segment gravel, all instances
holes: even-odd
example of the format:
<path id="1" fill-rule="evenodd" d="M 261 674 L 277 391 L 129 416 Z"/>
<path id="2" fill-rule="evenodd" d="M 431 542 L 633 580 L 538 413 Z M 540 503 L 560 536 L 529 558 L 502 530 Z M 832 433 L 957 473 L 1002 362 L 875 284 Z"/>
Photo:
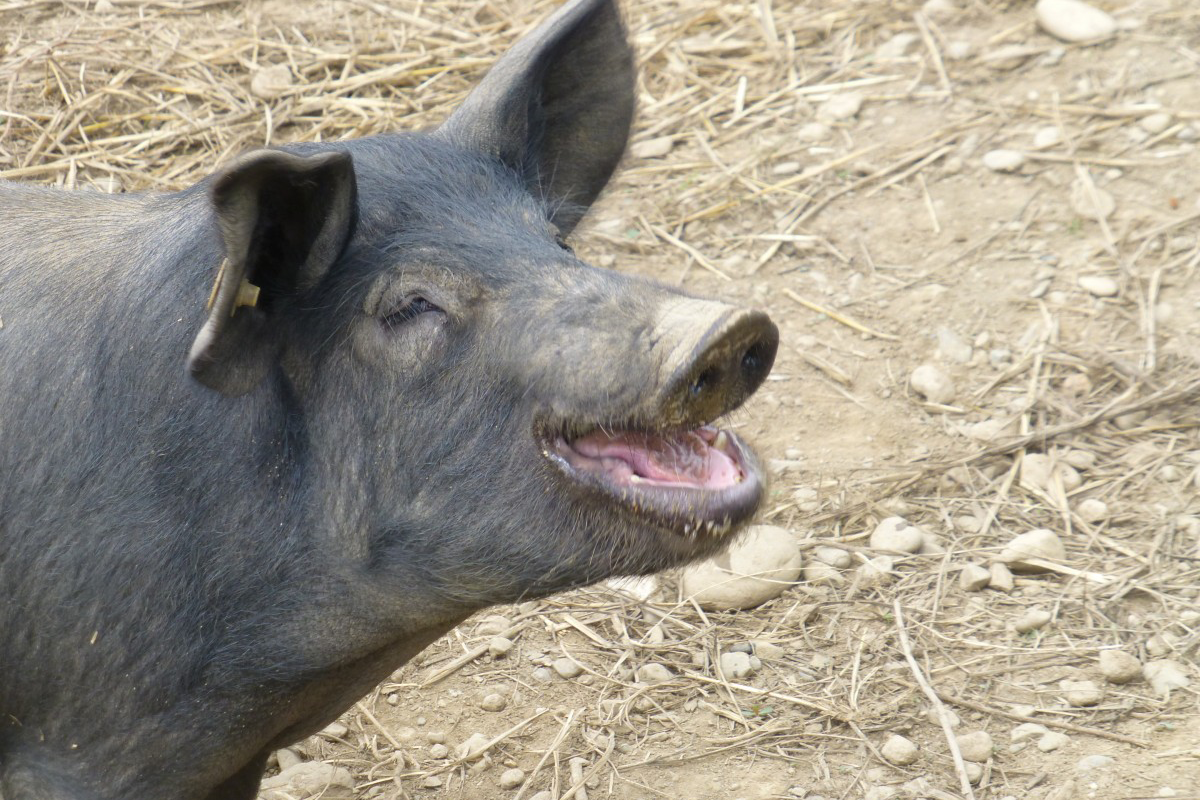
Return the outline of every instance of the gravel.
<path id="1" fill-rule="evenodd" d="M 743 652 L 727 652 L 720 655 L 719 662 L 722 674 L 727 678 L 740 679 L 747 677 L 753 674 L 755 670 L 751 663 L 751 656 Z"/>
<path id="2" fill-rule="evenodd" d="M 955 395 L 955 384 L 948 374 L 935 365 L 926 364 L 918 367 L 913 371 L 910 377 L 910 385 L 914 391 L 931 403 L 945 405 L 952 401 Z"/>
<path id="3" fill-rule="evenodd" d="M 637 679 L 643 683 L 654 684 L 665 682 L 671 680 L 674 676 L 670 669 L 661 664 L 652 662 L 639 667 L 636 672 Z"/>
<path id="4" fill-rule="evenodd" d="M 921 528 L 910 523 L 902 517 L 894 516 L 883 519 L 874 529 L 869 540 L 870 547 L 879 550 L 887 550 L 908 553 L 917 553 L 923 545 L 925 532 Z"/>
<path id="5" fill-rule="evenodd" d="M 1013 622 L 1013 626 L 1017 633 L 1027 633 L 1041 628 L 1048 624 L 1052 618 L 1050 613 L 1042 609 L 1036 608 L 1032 608 L 1024 612 Z"/>
<path id="6" fill-rule="evenodd" d="M 961 569 L 959 582 L 961 588 L 965 591 L 979 591 L 987 587 L 991 579 L 991 572 L 986 568 L 982 566 L 974 564 L 967 564 Z"/>
<path id="7" fill-rule="evenodd" d="M 1018 170 L 1025 162 L 1025 156 L 1019 151 L 1008 149 L 994 149 L 984 154 L 982 158 L 983 165 L 991 171 L 1008 173 Z"/>
<path id="8" fill-rule="evenodd" d="M 524 783 L 526 777 L 524 771 L 518 768 L 511 768 L 502 773 L 497 784 L 503 789 L 514 789 L 520 786 Z"/>
<path id="9" fill-rule="evenodd" d="M 1104 650 L 1099 653 L 1099 667 L 1102 674 L 1109 683 L 1121 685 L 1134 681 L 1142 676 L 1142 664 L 1136 657 L 1124 651 L 1118 650 Z"/>
<path id="10" fill-rule="evenodd" d="M 1047 32 L 1063 41 L 1072 42 L 1086 42 L 1101 41 L 1114 35 L 1117 26 L 1114 17 L 1079 0 L 1039 0 L 1035 8 L 1035 13 L 1038 24 Z"/>
<path id="11" fill-rule="evenodd" d="M 1098 704 L 1104 699 L 1105 691 L 1103 685 L 1091 680 L 1074 681 L 1070 680 L 1063 680 L 1058 684 L 1064 693 L 1064 698 L 1071 707 L 1090 707 Z"/>
<path id="12" fill-rule="evenodd" d="M 723 554 L 685 569 L 681 578 L 681 587 L 684 595 L 693 598 L 702 608 L 710 610 L 733 610 L 753 607 L 776 597 L 800 578 L 802 561 L 799 546 L 791 531 L 774 525 L 753 525 Z"/>
<path id="13" fill-rule="evenodd" d="M 554 671 L 561 677 L 565 679 L 572 679 L 577 677 L 584 672 L 583 667 L 573 660 L 566 657 L 562 657 L 555 660 L 553 664 Z"/>
<path id="14" fill-rule="evenodd" d="M 1029 559 L 1037 559 L 1054 562 L 1063 562 L 1066 558 L 1065 548 L 1059 536 L 1050 529 L 1040 528 L 1018 535 L 1002 550 L 998 560 L 1006 564 L 1011 569 L 1030 571 L 1044 571 L 1042 567 L 1029 563 Z"/>
<path id="15" fill-rule="evenodd" d="M 498 712 L 504 710 L 507 705 L 507 701 L 505 697 L 498 693 L 490 693 L 483 698 L 480 704 L 482 710 L 490 712 Z"/>
<path id="16" fill-rule="evenodd" d="M 991 757 L 993 750 L 993 739 L 986 731 L 976 731 L 957 735 L 956 739 L 963 758 L 966 761 L 981 763 L 986 761 Z"/>
<path id="17" fill-rule="evenodd" d="M 817 111 L 817 116 L 822 119 L 837 121 L 847 120 L 857 116 L 862 107 L 863 99 L 861 94 L 850 92 L 833 95 L 820 106 Z"/>
<path id="18" fill-rule="evenodd" d="M 1097 297 L 1112 297 L 1117 295 L 1119 291 L 1119 286 L 1115 280 L 1107 276 L 1085 275 L 1079 277 L 1077 282 L 1079 286 L 1090 294 Z"/>
<path id="19" fill-rule="evenodd" d="M 990 578 L 988 586 L 993 589 L 1004 592 L 1010 592 L 1014 589 L 1015 583 L 1012 573 L 1006 565 L 998 562 L 995 562 L 990 565 Z"/>
<path id="20" fill-rule="evenodd" d="M 489 642 L 488 650 L 490 655 L 494 658 L 502 658 L 508 655 L 512 650 L 515 645 L 513 641 L 504 637 L 497 636 L 492 638 Z"/>
<path id="21" fill-rule="evenodd" d="M 898 735 L 892 735 L 881 748 L 880 752 L 887 761 L 895 765 L 902 766 L 913 764 L 919 758 L 919 749 L 917 745 L 905 737 Z"/>

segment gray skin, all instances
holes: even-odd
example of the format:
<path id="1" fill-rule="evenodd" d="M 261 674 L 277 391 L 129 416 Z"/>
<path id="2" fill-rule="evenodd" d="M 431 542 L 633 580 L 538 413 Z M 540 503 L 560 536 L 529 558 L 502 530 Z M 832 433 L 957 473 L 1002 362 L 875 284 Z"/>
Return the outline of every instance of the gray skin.
<path id="1" fill-rule="evenodd" d="M 544 595 L 616 575 L 649 573 L 714 553 L 752 516 L 764 491 L 750 448 L 729 439 L 746 478 L 731 490 L 617 488 L 556 458 L 555 447 L 598 426 L 677 435 L 734 409 L 763 381 L 774 357 L 778 334 L 766 316 L 581 263 L 562 243 L 615 169 L 626 143 L 633 105 L 633 66 L 618 12 L 609 0 L 571 2 L 510 51 L 437 131 L 252 152 L 180 193 L 109 196 L 0 184 L 0 756 L 0 794 L 7 800 L 153 798 L 243 800 L 254 797 L 268 753 L 324 726 L 422 648 L 481 607 Z M 236 301 L 245 283 L 260 288 L 255 305 Z"/>

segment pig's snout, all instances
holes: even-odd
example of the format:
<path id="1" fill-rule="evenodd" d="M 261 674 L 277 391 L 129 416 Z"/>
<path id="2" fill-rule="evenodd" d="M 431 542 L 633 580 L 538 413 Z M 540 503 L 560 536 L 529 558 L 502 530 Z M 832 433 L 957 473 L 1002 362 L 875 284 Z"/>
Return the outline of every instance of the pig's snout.
<path id="1" fill-rule="evenodd" d="M 668 376 L 661 406 L 678 422 L 688 424 L 707 422 L 737 407 L 758 389 L 772 369 L 778 345 L 778 329 L 766 314 L 759 311 L 736 308 L 720 303 L 687 299 L 674 302 L 664 312 L 660 330 L 665 341 L 675 340 L 665 364 Z"/>

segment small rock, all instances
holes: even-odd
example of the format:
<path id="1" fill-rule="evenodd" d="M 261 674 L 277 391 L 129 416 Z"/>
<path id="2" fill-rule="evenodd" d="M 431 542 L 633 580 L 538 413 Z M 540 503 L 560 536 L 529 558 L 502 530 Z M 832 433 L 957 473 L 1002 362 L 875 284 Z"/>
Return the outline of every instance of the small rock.
<path id="1" fill-rule="evenodd" d="M 497 784 L 503 789 L 514 789 L 522 785 L 525 780 L 525 775 L 524 771 L 518 768 L 511 768 L 502 773 Z"/>
<path id="2" fill-rule="evenodd" d="M 319 761 L 300 762 L 282 771 L 279 774 L 263 780 L 260 787 L 262 800 L 290 800 L 297 797 L 319 797 L 334 800 L 348 800 L 353 797 L 354 779 L 347 769 Z"/>
<path id="3" fill-rule="evenodd" d="M 840 569 L 847 569 L 851 567 L 853 563 L 852 555 L 847 551 L 840 548 L 828 546 L 820 546 L 813 549 L 812 554 L 813 559 L 833 567 Z"/>
<path id="4" fill-rule="evenodd" d="M 434 775 L 428 775 L 422 780 L 422 788 L 438 788 L 442 786 L 443 780 L 440 776 Z"/>
<path id="5" fill-rule="evenodd" d="M 1107 276 L 1085 275 L 1078 278 L 1078 285 L 1090 294 L 1097 297 L 1112 297 L 1117 295 L 1119 291 L 1119 284 L 1113 279 Z"/>
<path id="6" fill-rule="evenodd" d="M 888 556 L 878 556 L 862 564 L 856 572 L 856 583 L 862 588 L 871 588 L 882 585 L 890 581 L 894 566 L 893 560 Z"/>
<path id="7" fill-rule="evenodd" d="M 1070 741 L 1069 736 L 1061 732 L 1055 731 L 1050 731 L 1039 738 L 1037 745 L 1038 749 L 1043 752 L 1051 752 L 1059 749 L 1067 745 Z"/>
<path id="8" fill-rule="evenodd" d="M 1034 46 L 1018 44 L 1008 44 L 990 50 L 981 57 L 981 61 L 993 69 L 1000 71 L 1007 71 L 1015 69 L 1025 63 L 1029 58 L 1042 52 L 1042 49 Z"/>
<path id="9" fill-rule="evenodd" d="M 911 524 L 902 517 L 887 517 L 876 526 L 870 537 L 869 542 L 871 548 L 879 550 L 888 550 L 909 553 L 916 553 L 921 548 L 924 538 L 924 531 L 919 527 Z"/>
<path id="10" fill-rule="evenodd" d="M 456 751 L 456 756 L 460 759 L 469 760 L 473 760 L 484 754 L 484 749 L 490 739 L 482 733 L 475 732 L 459 745 Z"/>
<path id="11" fill-rule="evenodd" d="M 727 652 L 720 655 L 719 661 L 722 674 L 727 678 L 740 679 L 750 676 L 755 672 L 751 664 L 751 657 L 744 652 Z"/>
<path id="12" fill-rule="evenodd" d="M 824 102 L 817 110 L 818 117 L 834 121 L 845 120 L 855 117 L 860 111 L 863 100 L 861 94 L 850 92 L 834 95 Z"/>
<path id="13" fill-rule="evenodd" d="M 742 609 L 757 606 L 779 595 L 800 577 L 801 563 L 800 549 L 794 535 L 786 529 L 771 525 L 754 525 L 723 553 L 684 570 L 680 583 L 684 596 L 693 598 L 703 608 L 710 610 Z"/>
<path id="14" fill-rule="evenodd" d="M 818 122 L 812 122 L 804 125 L 799 128 L 796 134 L 799 141 L 811 142 L 822 141 L 826 139 L 831 135 L 832 131 L 828 125 Z"/>
<path id="15" fill-rule="evenodd" d="M 931 403 L 944 405 L 952 401 L 955 395 L 955 387 L 951 378 L 937 366 L 927 364 L 917 367 L 910 376 L 910 385 L 912 389 Z"/>
<path id="16" fill-rule="evenodd" d="M 1115 759 L 1106 755 L 1097 754 L 1086 756 L 1079 760 L 1076 765 L 1077 770 L 1081 772 L 1104 768 L 1110 766 L 1115 763 Z"/>
<path id="17" fill-rule="evenodd" d="M 818 586 L 833 586 L 841 584 L 845 581 L 840 570 L 828 564 L 815 560 L 808 560 L 803 567 L 802 574 L 805 581 L 810 584 Z"/>
<path id="18" fill-rule="evenodd" d="M 349 730 L 345 724 L 335 721 L 327 726 L 321 731 L 321 735 L 331 738 L 338 739 L 342 739 L 348 734 Z"/>
<path id="19" fill-rule="evenodd" d="M 1063 380 L 1061 387 L 1062 393 L 1069 397 L 1076 398 L 1085 397 L 1090 394 L 1093 388 L 1093 384 L 1086 374 L 1082 373 L 1073 373 Z"/>
<path id="20" fill-rule="evenodd" d="M 989 351 L 988 356 L 989 362 L 994 366 L 999 367 L 1012 362 L 1012 351 L 1006 348 L 994 348 Z"/>
<path id="21" fill-rule="evenodd" d="M 984 769 L 982 765 L 974 762 L 966 762 L 964 765 L 964 770 L 969 782 L 974 785 L 978 784 L 983 779 Z"/>
<path id="22" fill-rule="evenodd" d="M 918 746 L 907 738 L 899 735 L 892 735 L 880 749 L 881 754 L 890 763 L 900 766 L 911 765 L 917 761 L 919 754 Z"/>
<path id="23" fill-rule="evenodd" d="M 442 731 L 429 731 L 425 733 L 425 739 L 431 744 L 443 744 L 446 740 L 446 734 Z M 420 725 L 420 719 L 418 721 Z"/>
<path id="24" fill-rule="evenodd" d="M 449 749 L 446 745 L 438 743 L 430 746 L 429 751 L 430 756 L 435 759 L 445 759 L 449 754 Z"/>
<path id="25" fill-rule="evenodd" d="M 938 555 L 946 553 L 947 549 L 942 537 L 927 532 L 923 532 L 921 545 L 917 552 L 922 555 Z"/>
<path id="26" fill-rule="evenodd" d="M 1049 733 L 1049 729 L 1042 725 L 1037 723 L 1022 723 L 1014 728 L 1010 733 L 1010 739 L 1014 744 L 1034 739 L 1039 739 L 1046 734 Z"/>
<path id="27" fill-rule="evenodd" d="M 109 0 L 96 0 L 92 8 L 94 12 L 103 14 L 104 13 L 109 13 L 115 9 L 115 5 Z"/>
<path id="28" fill-rule="evenodd" d="M 1099 655 L 1099 667 L 1102 674 L 1107 681 L 1114 684 L 1126 684 L 1142 676 L 1142 664 L 1136 657 L 1124 651 L 1118 650 L 1102 650 Z"/>
<path id="29" fill-rule="evenodd" d="M 655 663 L 648 663 L 638 668 L 636 672 L 637 679 L 643 683 L 652 684 L 657 684 L 671 680 L 674 676 L 670 669 L 661 664 Z"/>
<path id="30" fill-rule="evenodd" d="M 1017 536 L 1002 551 L 998 559 L 1012 569 L 1031 571 L 1043 571 L 1042 567 L 1029 563 L 1028 559 L 1036 559 L 1061 563 L 1066 560 L 1066 552 L 1061 540 L 1053 531 L 1044 528 L 1033 530 Z"/>
<path id="31" fill-rule="evenodd" d="M 990 573 L 989 588 L 1004 592 L 1011 592 L 1014 588 L 1015 584 L 1013 576 L 1011 572 L 1006 565 L 998 562 L 991 563 L 989 569 Z"/>
<path id="32" fill-rule="evenodd" d="M 543 790 L 530 797 L 529 800 L 554 800 L 554 795 L 548 790 Z"/>
<path id="33" fill-rule="evenodd" d="M 1169 482 L 1175 482 L 1181 480 L 1185 474 L 1176 466 L 1169 464 L 1163 466 L 1158 472 L 1158 476 L 1163 480 Z"/>
<path id="34" fill-rule="evenodd" d="M 1167 129 L 1172 123 L 1172 117 L 1169 113 L 1163 112 L 1157 112 L 1146 116 L 1141 119 L 1138 124 L 1146 132 L 1153 135 L 1161 133 Z"/>
<path id="35" fill-rule="evenodd" d="M 980 763 L 985 762 L 991 757 L 993 749 L 992 737 L 986 731 L 976 731 L 969 733 L 959 734 L 956 738 L 962 756 L 965 761 Z"/>
<path id="36" fill-rule="evenodd" d="M 281 772 L 297 764 L 302 763 L 303 760 L 296 750 L 289 748 L 282 748 L 276 752 L 276 759 Z"/>
<path id="37" fill-rule="evenodd" d="M 1041 150 L 1047 149 L 1056 146 L 1062 142 L 1062 135 L 1058 126 L 1047 126 L 1039 129 L 1035 134 L 1033 140 L 1034 149 Z"/>
<path id="38" fill-rule="evenodd" d="M 665 156 L 674 148 L 675 136 L 667 135 L 637 142 L 631 145 L 630 152 L 634 158 L 642 159 L 659 158 Z"/>
<path id="39" fill-rule="evenodd" d="M 584 672 L 583 667 L 573 660 L 566 657 L 562 657 L 555 660 L 553 667 L 554 671 L 561 677 L 565 679 L 571 679 L 577 677 Z"/>
<path id="40" fill-rule="evenodd" d="M 1095 465 L 1096 461 L 1096 457 L 1094 453 L 1082 450 L 1069 450 L 1063 457 L 1064 462 L 1070 465 L 1080 471 L 1086 471 L 1092 469 Z"/>
<path id="41" fill-rule="evenodd" d="M 293 77 L 290 68 L 287 64 L 279 64 L 258 69 L 251 77 L 250 90 L 252 94 L 259 98 L 268 100 L 277 98 L 293 86 Z"/>
<path id="42" fill-rule="evenodd" d="M 995 149 L 983 154 L 982 163 L 987 169 L 997 172 L 1012 172 L 1017 170 L 1025 163 L 1025 156 L 1018 151 L 1007 149 Z"/>
<path id="43" fill-rule="evenodd" d="M 1019 430 L 1019 422 L 1016 418 L 1010 419 L 992 418 L 970 424 L 963 429 L 963 433 L 969 438 L 977 441 L 988 442 L 1002 436 L 1014 435 Z"/>
<path id="44" fill-rule="evenodd" d="M 991 578 L 991 574 L 988 569 L 976 564 L 967 564 L 962 569 L 960 573 L 960 587 L 965 591 L 979 591 L 987 587 Z"/>
<path id="45" fill-rule="evenodd" d="M 753 654 L 764 660 L 771 661 L 777 660 L 783 658 L 786 652 L 784 648 L 772 642 L 761 640 L 752 640 Z"/>
<path id="46" fill-rule="evenodd" d="M 1104 698 L 1104 687 L 1095 681 L 1087 680 L 1080 681 L 1062 680 L 1059 684 L 1064 693 L 1065 700 L 1071 707 L 1089 707 L 1099 704 Z"/>
<path id="47" fill-rule="evenodd" d="M 515 645 L 513 641 L 507 638 L 498 636 L 492 638 L 489 643 L 489 654 L 494 658 L 502 658 L 508 655 L 512 650 Z"/>
<path id="48" fill-rule="evenodd" d="M 548 667 L 537 667 L 532 672 L 532 678 L 538 682 L 544 683 L 552 680 L 554 674 Z"/>
<path id="49" fill-rule="evenodd" d="M 948 59 L 952 61 L 962 61 L 970 58 L 974 51 L 974 48 L 971 42 L 963 39 L 957 39 L 947 42 L 945 49 L 945 54 Z"/>
<path id="50" fill-rule="evenodd" d="M 482 636 L 497 636 L 511 628 L 513 623 L 509 618 L 502 615 L 494 614 L 483 618 L 476 628 L 476 633 Z"/>
<path id="51" fill-rule="evenodd" d="M 1057 460 L 1054 456 L 1034 453 L 1025 455 L 1020 468 L 1020 484 L 1027 489 L 1042 491 L 1051 491 L 1055 485 L 1055 478 L 1061 481 L 1064 491 L 1070 491 L 1079 487 L 1083 481 L 1078 473 L 1070 466 Z"/>
<path id="52" fill-rule="evenodd" d="M 1088 185 L 1078 179 L 1072 182 L 1069 199 L 1072 210 L 1081 217 L 1098 220 L 1108 218 L 1115 211 L 1115 200 L 1111 194 L 1105 190 L 1098 187 Z"/>
<path id="53" fill-rule="evenodd" d="M 1076 513 L 1083 519 L 1088 522 L 1094 523 L 1107 519 L 1109 512 L 1108 507 L 1106 503 L 1096 498 L 1086 498 L 1079 503 L 1076 508 Z"/>
<path id="54" fill-rule="evenodd" d="M 937 332 L 938 350 L 942 358 L 951 363 L 966 364 L 971 361 L 973 350 L 972 345 L 966 341 L 954 331 L 946 327 L 940 327 Z"/>
<path id="55" fill-rule="evenodd" d="M 932 17 L 953 15 L 959 12 L 960 8 L 951 0 L 927 0 L 922 5 L 922 11 L 927 15 Z"/>
<path id="56" fill-rule="evenodd" d="M 498 693 L 490 693 L 482 699 L 480 706 L 483 710 L 491 712 L 498 712 L 503 710 L 507 706 L 507 702 L 504 696 Z"/>
<path id="57" fill-rule="evenodd" d="M 1190 681 L 1186 673 L 1185 668 L 1180 662 L 1167 659 L 1149 661 L 1143 668 L 1143 676 L 1157 695 L 1167 695 L 1172 690 L 1186 687 Z"/>
<path id="58" fill-rule="evenodd" d="M 1112 36 L 1116 30 L 1116 23 L 1112 16 L 1079 0 L 1038 0 L 1035 10 L 1035 15 L 1040 26 L 1051 35 L 1068 42 L 1086 42 L 1103 40 Z"/>
<path id="59" fill-rule="evenodd" d="M 1017 633 L 1027 633 L 1042 628 L 1051 621 L 1051 614 L 1043 609 L 1029 609 L 1014 621 L 1013 626 Z"/>
<path id="60" fill-rule="evenodd" d="M 920 43 L 920 36 L 912 32 L 902 32 L 895 35 L 876 50 L 876 58 L 882 60 L 892 60 L 902 58 Z"/>
<path id="61" fill-rule="evenodd" d="M 1153 658 L 1163 658 L 1169 655 L 1173 652 L 1174 648 L 1171 642 L 1161 634 L 1152 636 L 1147 639 L 1145 647 L 1147 654 Z"/>

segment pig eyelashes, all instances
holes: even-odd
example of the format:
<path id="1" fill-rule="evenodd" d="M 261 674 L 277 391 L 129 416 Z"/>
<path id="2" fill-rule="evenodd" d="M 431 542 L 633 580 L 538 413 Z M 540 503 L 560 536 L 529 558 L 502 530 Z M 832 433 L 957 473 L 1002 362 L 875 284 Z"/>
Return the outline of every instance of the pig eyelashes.
<path id="1" fill-rule="evenodd" d="M 389 329 L 395 329 L 423 314 L 433 312 L 444 313 L 443 309 L 420 295 L 413 295 L 404 299 L 400 306 L 381 319 L 382 324 Z"/>

